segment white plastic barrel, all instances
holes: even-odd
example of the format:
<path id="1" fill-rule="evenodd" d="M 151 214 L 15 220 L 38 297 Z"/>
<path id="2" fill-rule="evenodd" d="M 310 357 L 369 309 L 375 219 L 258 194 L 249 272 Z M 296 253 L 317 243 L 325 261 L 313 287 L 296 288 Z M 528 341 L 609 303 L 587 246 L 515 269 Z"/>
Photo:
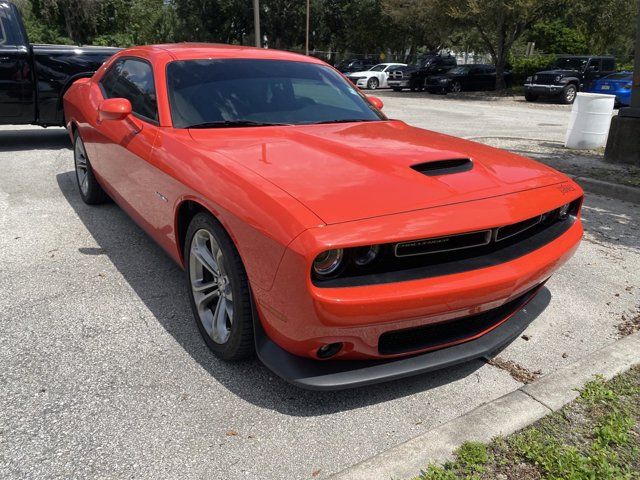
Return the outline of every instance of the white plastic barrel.
<path id="1" fill-rule="evenodd" d="M 565 142 L 565 147 L 573 149 L 592 149 L 605 146 L 610 126 L 615 100 L 615 95 L 586 93 L 580 92 L 577 96 L 573 105 Z"/>

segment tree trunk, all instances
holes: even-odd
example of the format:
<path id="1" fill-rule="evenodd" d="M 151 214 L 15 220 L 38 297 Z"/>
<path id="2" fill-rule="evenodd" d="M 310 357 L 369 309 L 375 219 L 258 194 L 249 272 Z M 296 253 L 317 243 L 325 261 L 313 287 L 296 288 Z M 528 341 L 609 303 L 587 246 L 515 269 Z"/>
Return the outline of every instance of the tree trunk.
<path id="1" fill-rule="evenodd" d="M 504 75 L 507 57 L 504 51 L 503 53 L 497 57 L 495 66 L 496 68 L 496 79 L 495 90 L 502 90 L 506 89 L 506 83 L 504 79 Z"/>

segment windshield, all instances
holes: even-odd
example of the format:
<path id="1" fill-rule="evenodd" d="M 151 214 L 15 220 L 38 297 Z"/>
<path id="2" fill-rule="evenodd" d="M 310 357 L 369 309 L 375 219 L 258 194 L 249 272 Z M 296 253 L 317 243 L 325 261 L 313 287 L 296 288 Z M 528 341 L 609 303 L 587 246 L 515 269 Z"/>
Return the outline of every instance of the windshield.
<path id="1" fill-rule="evenodd" d="M 384 70 L 387 65 L 382 64 L 378 64 L 370 68 L 369 71 L 373 71 L 380 72 Z"/>
<path id="2" fill-rule="evenodd" d="M 588 60 L 587 58 L 559 58 L 553 63 L 552 69 L 569 70 L 573 70 L 582 71 L 586 65 Z"/>
<path id="3" fill-rule="evenodd" d="M 354 87 L 330 67 L 311 63 L 287 61 L 246 59 L 222 59 L 218 60 L 191 60 L 170 62 L 167 67 L 167 81 L 172 120 L 175 128 L 230 126 L 257 126 L 261 124 L 304 124 L 359 121 L 373 121 L 385 119 L 383 115 L 373 108 Z"/>
<path id="4" fill-rule="evenodd" d="M 447 73 L 456 75 L 465 74 L 469 72 L 469 67 L 459 66 L 460 67 L 456 67 L 448 71 L 450 72 Z"/>

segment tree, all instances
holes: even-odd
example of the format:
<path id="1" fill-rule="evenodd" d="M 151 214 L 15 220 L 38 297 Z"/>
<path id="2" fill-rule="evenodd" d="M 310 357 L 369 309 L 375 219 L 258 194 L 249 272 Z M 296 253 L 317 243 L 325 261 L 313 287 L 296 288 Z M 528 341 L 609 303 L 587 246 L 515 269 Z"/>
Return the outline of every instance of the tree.
<path id="1" fill-rule="evenodd" d="M 448 0 L 442 5 L 453 18 L 457 20 L 461 26 L 473 27 L 479 34 L 483 44 L 490 55 L 496 68 L 496 89 L 505 89 L 504 73 L 509 53 L 514 44 L 534 23 L 543 19 L 562 8 L 567 0 Z"/>
<path id="2" fill-rule="evenodd" d="M 383 11 L 392 21 L 391 29 L 401 33 L 404 39 L 405 45 L 409 47 L 410 55 L 413 55 L 418 48 L 423 47 L 429 52 L 435 52 L 451 46 L 451 39 L 455 26 L 450 15 L 442 8 L 441 0 L 383 0 Z"/>

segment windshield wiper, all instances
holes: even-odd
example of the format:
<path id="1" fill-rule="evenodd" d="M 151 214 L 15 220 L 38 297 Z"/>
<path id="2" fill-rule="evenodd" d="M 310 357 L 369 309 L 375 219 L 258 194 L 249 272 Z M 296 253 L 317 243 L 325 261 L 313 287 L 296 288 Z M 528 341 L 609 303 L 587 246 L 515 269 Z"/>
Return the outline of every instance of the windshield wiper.
<path id="1" fill-rule="evenodd" d="M 336 119 L 334 120 L 330 120 L 308 123 L 311 124 L 322 124 L 341 123 L 364 122 L 369 122 L 374 121 L 376 120 L 368 119 Z"/>
<path id="2" fill-rule="evenodd" d="M 243 127 L 273 126 L 285 126 L 291 124 L 283 123 L 278 123 L 264 122 L 245 120 L 236 120 L 232 121 L 226 120 L 228 121 L 221 121 L 207 122 L 196 124 L 190 125 L 184 128 L 193 129 L 222 128 Z"/>

